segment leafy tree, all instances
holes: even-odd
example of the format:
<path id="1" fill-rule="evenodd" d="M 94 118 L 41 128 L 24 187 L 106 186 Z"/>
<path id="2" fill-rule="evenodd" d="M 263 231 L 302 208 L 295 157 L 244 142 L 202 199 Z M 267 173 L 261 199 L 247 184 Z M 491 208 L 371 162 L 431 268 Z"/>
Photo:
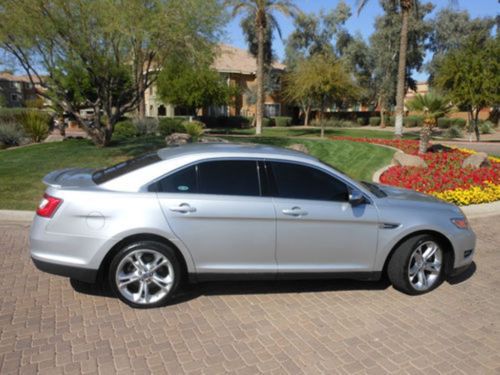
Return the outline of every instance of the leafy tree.
<path id="1" fill-rule="evenodd" d="M 298 102 L 309 100 L 318 105 L 320 110 L 319 115 L 321 120 L 324 111 L 327 105 L 341 102 L 346 99 L 353 98 L 359 95 L 359 88 L 354 81 L 350 73 L 338 59 L 331 55 L 325 54 L 315 54 L 307 59 L 299 61 L 296 67 L 286 76 L 285 93 L 286 97 L 290 100 Z M 321 121 L 321 137 L 324 137 L 324 121 Z"/>
<path id="2" fill-rule="evenodd" d="M 427 68 L 430 74 L 430 82 L 432 82 L 439 60 L 450 51 L 457 49 L 463 46 L 464 42 L 470 35 L 475 34 L 484 38 L 488 38 L 496 21 L 492 17 L 487 17 L 471 19 L 468 12 L 456 10 L 451 7 L 447 7 L 438 12 L 431 24 L 432 27 L 428 42 L 428 48 L 433 54 L 432 59 Z"/>
<path id="3" fill-rule="evenodd" d="M 226 0 L 225 4 L 232 7 L 232 17 L 242 13 L 254 18 L 254 27 L 257 38 L 257 74 L 256 72 L 257 88 L 256 119 L 256 134 L 261 134 L 262 130 L 264 91 L 265 43 L 266 39 L 266 31 L 269 25 L 278 30 L 279 30 L 278 24 L 274 16 L 273 12 L 279 12 L 287 16 L 294 16 L 298 11 L 296 7 L 291 0 Z"/>
<path id="4" fill-rule="evenodd" d="M 138 109 L 142 112 L 144 91 L 156 81 L 157 74 L 172 56 L 182 56 L 187 60 L 207 59 L 222 22 L 223 11 L 218 0 L 130 0 L 125 3 L 121 0 L 85 1 L 81 0 L 3 0 L 0 9 L 0 47 L 15 58 L 33 82 L 40 79 L 43 87 L 37 94 L 50 99 L 58 110 L 66 112 L 73 116 L 88 133 L 97 145 L 104 146 L 109 144 L 116 122 L 126 113 Z M 80 116 L 79 109 L 92 107 L 95 114 L 93 124 L 87 124 Z"/>
<path id="5" fill-rule="evenodd" d="M 235 94 L 234 87 L 228 86 L 221 76 L 217 71 L 211 69 L 207 66 L 199 67 L 175 61 L 173 61 L 164 67 L 158 78 L 157 87 L 160 98 L 165 102 L 184 107 L 190 108 L 194 113 L 197 108 L 207 107 L 213 105 L 223 105 L 228 104 L 230 100 Z"/>
<path id="6" fill-rule="evenodd" d="M 420 113 L 424 115 L 424 123 L 421 130 L 420 138 L 419 153 L 426 153 L 428 146 L 432 129 L 437 123 L 439 118 L 444 116 L 451 111 L 452 107 L 449 101 L 444 97 L 433 93 L 429 93 L 425 95 L 417 94 L 417 96 L 407 103 L 409 109 Z"/>
<path id="7" fill-rule="evenodd" d="M 396 114 L 395 133 L 396 137 L 401 137 L 403 129 L 404 105 L 405 89 L 407 69 L 407 54 L 409 42 L 409 38 L 412 36 L 409 30 L 410 17 L 412 10 L 418 7 L 418 0 L 383 0 L 388 5 L 392 5 L 393 10 L 396 6 L 400 13 L 401 21 L 398 55 L 397 82 L 396 91 Z M 362 10 L 368 1 L 369 0 L 358 0 L 358 12 Z"/>
<path id="8" fill-rule="evenodd" d="M 398 4 L 392 0 L 382 0 L 381 4 L 385 13 L 375 19 L 375 30 L 370 39 L 370 51 L 373 61 L 373 89 L 376 93 L 378 103 L 381 111 L 381 127 L 386 126 L 385 113 L 392 106 L 396 104 L 396 90 L 398 83 L 399 52 L 401 43 L 402 18 L 400 13 Z M 419 12 L 408 20 L 408 38 L 404 79 L 404 93 L 408 88 L 417 89 L 411 74 L 413 70 L 420 70 L 423 64 L 425 53 L 425 42 L 431 30 L 429 23 L 425 21 L 425 17 L 432 11 L 433 7 L 432 3 L 423 3 L 417 2 Z"/>
<path id="9" fill-rule="evenodd" d="M 469 112 L 469 118 L 472 122 L 477 141 L 481 140 L 478 124 L 479 112 L 484 108 L 500 104 L 500 73 L 498 56 L 500 56 L 500 37 L 490 37 L 485 40 L 481 34 L 472 34 L 464 43 L 462 47 L 446 54 L 439 63 L 436 70 L 435 86 L 446 94 L 453 103 L 459 107 L 464 108 Z"/>

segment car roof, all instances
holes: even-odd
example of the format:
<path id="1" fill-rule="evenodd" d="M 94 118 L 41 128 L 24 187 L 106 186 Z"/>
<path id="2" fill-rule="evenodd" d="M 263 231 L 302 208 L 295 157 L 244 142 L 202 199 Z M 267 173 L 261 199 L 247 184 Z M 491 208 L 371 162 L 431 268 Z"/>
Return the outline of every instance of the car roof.
<path id="1" fill-rule="evenodd" d="M 249 157 L 250 156 L 267 158 L 278 157 L 298 157 L 311 160 L 318 160 L 313 157 L 298 151 L 272 146 L 248 143 L 199 143 L 197 144 L 191 144 L 169 147 L 158 150 L 158 156 L 164 160 L 181 156 L 194 155 L 215 157 L 219 154 L 225 156 L 229 155 Z"/>

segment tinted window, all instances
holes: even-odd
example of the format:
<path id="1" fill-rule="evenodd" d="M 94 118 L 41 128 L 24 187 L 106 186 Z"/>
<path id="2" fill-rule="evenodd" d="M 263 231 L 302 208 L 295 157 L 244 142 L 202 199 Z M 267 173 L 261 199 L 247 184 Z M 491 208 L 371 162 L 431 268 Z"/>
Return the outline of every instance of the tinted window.
<path id="1" fill-rule="evenodd" d="M 260 196 L 259 181 L 257 171 L 257 163 L 254 161 L 212 161 L 198 164 L 198 185 L 199 193 L 204 194 L 234 195 L 251 196 Z"/>
<path id="2" fill-rule="evenodd" d="M 348 192 L 347 187 L 344 183 L 325 173 L 317 169 L 296 164 L 288 163 L 272 162 L 272 170 L 277 190 L 277 195 L 282 198 L 288 198 L 335 201 L 348 201 Z"/>
<path id="3" fill-rule="evenodd" d="M 161 160 L 155 151 L 154 153 L 145 154 L 136 158 L 125 161 L 117 164 L 110 167 L 99 170 L 93 173 L 92 177 L 93 181 L 97 184 L 101 184 L 113 179 L 121 176 L 125 174 L 149 165 L 157 162 Z"/>
<path id="4" fill-rule="evenodd" d="M 161 192 L 172 193 L 197 193 L 197 184 L 196 167 L 192 166 L 174 173 L 166 177 L 159 181 L 155 189 Z"/>

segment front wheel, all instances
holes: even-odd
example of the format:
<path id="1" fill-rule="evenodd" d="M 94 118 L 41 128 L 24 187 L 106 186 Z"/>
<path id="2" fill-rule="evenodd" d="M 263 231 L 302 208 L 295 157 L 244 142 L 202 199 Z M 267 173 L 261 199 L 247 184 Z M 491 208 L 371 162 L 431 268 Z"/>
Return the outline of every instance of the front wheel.
<path id="1" fill-rule="evenodd" d="M 395 288 L 407 294 L 413 295 L 424 294 L 436 288 L 442 282 L 444 273 L 445 255 L 439 242 L 434 236 L 428 235 L 417 235 L 406 240 L 397 248 L 389 262 L 387 271 L 389 279 Z"/>
<path id="2" fill-rule="evenodd" d="M 109 273 L 109 283 L 115 295 L 130 306 L 138 308 L 151 308 L 165 305 L 177 288 L 179 284 L 181 269 L 174 251 L 169 247 L 161 243 L 153 241 L 141 241 L 127 246 L 117 253 L 110 264 Z"/>

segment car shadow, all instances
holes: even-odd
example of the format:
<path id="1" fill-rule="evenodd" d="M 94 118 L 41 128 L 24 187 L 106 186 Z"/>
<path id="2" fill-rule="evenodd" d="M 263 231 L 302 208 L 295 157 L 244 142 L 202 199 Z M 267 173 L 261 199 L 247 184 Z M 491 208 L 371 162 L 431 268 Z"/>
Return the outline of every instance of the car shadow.
<path id="1" fill-rule="evenodd" d="M 363 290 L 385 290 L 391 286 L 390 282 L 385 277 L 378 281 L 369 281 L 346 279 L 325 279 L 303 280 L 265 280 L 243 281 L 210 281 L 195 283 L 185 283 L 171 300 L 169 305 L 174 305 L 190 301 L 203 296 L 239 295 L 303 293 L 308 293 Z M 94 296 L 115 297 L 109 288 L 103 283 L 90 284 L 71 279 L 70 281 L 71 285 L 76 292 Z M 461 283 L 469 279 L 475 273 L 477 268 L 475 263 L 473 262 L 468 269 L 456 276 L 446 278 L 446 280 L 449 284 L 454 285 Z"/>
<path id="2" fill-rule="evenodd" d="M 467 280 L 473 276 L 477 269 L 476 263 L 472 262 L 468 268 L 466 270 L 459 274 L 455 276 L 449 276 L 446 280 L 449 284 L 454 285 L 461 283 Z"/>

